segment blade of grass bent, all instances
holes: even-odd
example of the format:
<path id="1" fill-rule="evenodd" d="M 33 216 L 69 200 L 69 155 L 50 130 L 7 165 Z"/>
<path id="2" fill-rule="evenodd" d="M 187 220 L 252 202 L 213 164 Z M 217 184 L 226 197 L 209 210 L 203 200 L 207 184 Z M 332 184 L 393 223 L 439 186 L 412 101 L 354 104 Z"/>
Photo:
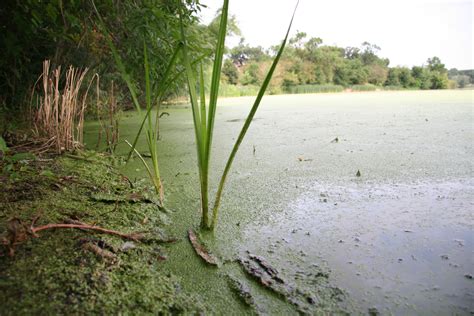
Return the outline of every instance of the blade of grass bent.
<path id="1" fill-rule="evenodd" d="M 134 149 L 134 153 L 137 154 L 137 155 L 142 162 L 148 173 L 153 182 L 155 182 L 155 179 L 153 178 L 153 174 L 151 170 L 143 157 L 136 149 Z M 126 139 L 125 141 L 131 148 L 132 146 Z M 158 187 L 156 183 L 154 183 L 155 189 Z M 160 194 L 159 190 L 158 192 L 157 190 L 157 194 Z"/>
<path id="2" fill-rule="evenodd" d="M 155 101 L 166 91 L 170 84 L 167 81 L 170 74 L 172 68 L 176 62 L 179 53 L 182 45 L 178 45 L 175 50 L 162 78 L 163 85 L 159 86 L 163 88 L 158 88 L 155 97 Z M 144 118 L 143 119 L 133 142 L 131 149 L 127 157 L 126 162 L 129 161 L 137 144 L 145 123 L 152 110 L 152 107 L 148 108 Z M 177 74 L 171 81 L 172 81 L 184 72 L 184 70 Z"/>
<path id="3" fill-rule="evenodd" d="M 168 89 L 172 82 L 176 81 L 183 73 L 185 73 L 186 69 L 182 69 L 169 80 L 168 80 L 172 67 L 176 62 L 178 55 L 182 48 L 181 44 L 177 46 L 177 47 L 173 56 L 163 77 L 162 80 L 164 84 L 159 86 L 156 91 L 154 102 L 160 102 L 159 100 Z M 142 121 L 139 129 L 132 145 L 132 148 L 129 153 L 127 157 L 126 162 L 130 160 L 131 156 L 133 153 L 133 149 L 135 149 L 147 118 L 150 113 L 152 109 L 148 109 Z M 203 60 L 208 55 L 204 54 L 199 57 L 199 58 L 191 63 L 191 67 L 192 66 Z"/>
<path id="4" fill-rule="evenodd" d="M 211 225 L 211 229 L 214 229 L 216 225 L 220 201 L 227 176 L 229 171 L 231 167 L 236 154 L 244 138 L 247 131 L 258 108 L 271 79 L 274 72 L 283 52 L 288 38 L 299 1 L 298 1 L 296 5 L 285 37 L 275 58 L 269 71 L 266 76 L 264 81 L 259 91 L 255 101 L 247 117 L 240 133 L 232 150 L 227 162 L 222 176 L 219 185 L 214 205 Z"/>

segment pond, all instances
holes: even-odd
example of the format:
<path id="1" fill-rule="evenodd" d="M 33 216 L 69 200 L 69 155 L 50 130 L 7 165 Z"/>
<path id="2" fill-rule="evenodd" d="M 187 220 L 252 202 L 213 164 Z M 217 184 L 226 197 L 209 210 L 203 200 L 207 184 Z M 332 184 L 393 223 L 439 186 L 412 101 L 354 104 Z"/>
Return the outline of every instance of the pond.
<path id="1" fill-rule="evenodd" d="M 218 313 L 231 310 L 251 313 L 228 287 L 228 278 L 236 278 L 248 286 L 256 302 L 256 312 L 272 314 L 291 314 L 303 310 L 314 314 L 317 310 L 380 314 L 468 314 L 474 311 L 474 256 L 473 91 L 418 91 L 266 96 L 238 153 L 223 196 L 217 232 L 207 242 L 212 250 L 222 258 L 224 263 L 219 269 L 206 266 L 194 253 L 189 243 L 184 240 L 169 249 L 169 260 L 162 266 L 183 279 L 183 291 L 197 294 Z M 199 193 L 191 109 L 187 105 L 163 109 L 170 114 L 161 119 L 160 161 L 165 188 L 166 205 L 172 212 L 169 231 L 184 238 L 187 229 L 199 225 Z M 214 192 L 228 154 L 254 98 L 220 99 L 216 121 L 210 180 Z M 280 276 L 308 302 L 284 300 L 246 277 L 236 260 L 250 254 L 261 256 L 279 271 Z M 122 121 L 121 138 L 132 139 L 138 124 L 137 116 L 131 115 Z M 124 172 L 136 179 L 147 177 L 140 161 L 136 160 L 125 167 Z M 144 141 L 138 150 L 147 151 Z"/>

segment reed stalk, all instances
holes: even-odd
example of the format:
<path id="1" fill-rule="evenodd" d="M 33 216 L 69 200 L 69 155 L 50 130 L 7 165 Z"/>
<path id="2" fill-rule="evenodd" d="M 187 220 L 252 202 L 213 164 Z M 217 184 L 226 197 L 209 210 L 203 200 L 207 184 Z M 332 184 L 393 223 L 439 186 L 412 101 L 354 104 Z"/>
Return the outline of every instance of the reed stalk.
<path id="1" fill-rule="evenodd" d="M 184 26 L 181 19 L 182 55 L 183 61 L 186 71 L 190 101 L 192 110 L 196 142 L 201 194 L 201 209 L 202 213 L 201 228 L 214 230 L 217 224 L 218 214 L 221 199 L 227 177 L 239 148 L 247 132 L 264 95 L 283 52 L 287 41 L 298 3 L 297 3 L 283 41 L 277 54 L 260 88 L 254 103 L 246 119 L 227 161 L 222 175 L 219 184 L 212 210 L 212 218 L 209 218 L 209 164 L 210 160 L 217 103 L 225 44 L 225 39 L 227 31 L 227 25 L 229 0 L 224 0 L 221 15 L 217 44 L 215 49 L 210 91 L 210 97 L 208 107 L 206 107 L 206 102 L 204 94 L 204 80 L 201 66 L 198 86 L 195 76 L 195 70 L 190 62 Z M 200 96 L 199 101 L 196 89 L 199 86 Z"/>
<path id="2" fill-rule="evenodd" d="M 61 86 L 62 81 L 61 74 L 61 66 L 51 70 L 51 65 L 49 60 L 43 61 L 43 69 L 39 80 L 42 80 L 42 90 L 38 99 L 38 104 L 35 116 L 35 131 L 37 136 L 45 138 L 50 147 L 54 147 L 57 153 L 61 153 L 65 151 L 70 151 L 82 146 L 83 142 L 83 138 L 84 116 L 87 105 L 86 104 L 89 89 L 95 77 L 92 78 L 86 90 L 82 92 L 81 88 L 88 72 L 87 67 L 83 70 L 70 66 L 66 72 L 63 86 Z"/>

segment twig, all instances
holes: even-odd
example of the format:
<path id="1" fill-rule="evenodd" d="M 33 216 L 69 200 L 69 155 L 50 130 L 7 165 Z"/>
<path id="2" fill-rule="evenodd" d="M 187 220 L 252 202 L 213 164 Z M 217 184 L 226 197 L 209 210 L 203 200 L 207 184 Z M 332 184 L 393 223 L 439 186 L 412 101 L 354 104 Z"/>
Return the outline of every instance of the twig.
<path id="1" fill-rule="evenodd" d="M 84 224 L 47 224 L 47 225 L 35 227 L 31 226 L 30 231 L 34 237 L 40 237 L 36 234 L 41 231 L 49 229 L 68 228 L 72 228 L 84 230 L 91 230 L 96 231 L 102 233 L 118 236 L 125 239 L 129 239 L 135 241 L 139 241 L 144 238 L 140 233 L 125 234 L 117 231 L 111 230 L 96 226 Z"/>

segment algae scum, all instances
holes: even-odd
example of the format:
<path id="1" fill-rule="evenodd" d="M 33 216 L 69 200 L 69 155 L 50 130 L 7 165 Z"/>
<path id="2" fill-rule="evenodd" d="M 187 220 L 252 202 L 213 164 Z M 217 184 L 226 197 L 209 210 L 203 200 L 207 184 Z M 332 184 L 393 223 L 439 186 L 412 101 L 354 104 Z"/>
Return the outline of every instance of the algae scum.
<path id="1" fill-rule="evenodd" d="M 238 155 L 222 200 L 221 218 L 214 236 L 201 235 L 201 240 L 220 260 L 220 267 L 210 266 L 197 256 L 187 238 L 187 230 L 200 222 L 198 182 L 191 111 L 188 107 L 169 108 L 161 121 L 160 160 L 164 180 L 167 212 L 162 211 L 154 204 L 145 170 L 138 160 L 118 169 L 129 181 L 105 165 L 63 158 L 56 167 L 29 181 L 18 179 L 3 198 L 1 223 L 14 215 L 28 222 L 43 208 L 41 223 L 56 222 L 71 218 L 126 232 L 147 231 L 153 238 L 146 243 L 133 243 L 111 236 L 69 230 L 47 231 L 17 247 L 15 257 L 0 256 L 0 295 L 6 298 L 0 314 L 37 313 L 145 313 L 266 314 L 328 313 L 383 314 L 468 314 L 473 312 L 473 178 L 472 91 L 436 91 L 266 97 Z M 237 135 L 251 98 L 221 100 L 216 119 L 216 134 L 212 158 L 211 187 L 215 188 L 233 139 Z M 122 124 L 121 137 L 132 139 L 139 122 L 131 115 Z M 84 242 L 92 243 L 113 254 L 112 260 L 84 248 Z M 96 138 L 97 124 L 88 125 L 86 138 L 91 148 Z M 48 188 L 33 184 L 38 177 L 45 177 Z M 67 178 L 72 175 L 89 182 L 88 187 Z M 22 185 L 31 189 L 31 196 L 20 195 Z M 145 152 L 146 145 L 143 141 L 138 150 Z M 20 196 L 17 201 L 8 200 L 10 196 Z"/>

